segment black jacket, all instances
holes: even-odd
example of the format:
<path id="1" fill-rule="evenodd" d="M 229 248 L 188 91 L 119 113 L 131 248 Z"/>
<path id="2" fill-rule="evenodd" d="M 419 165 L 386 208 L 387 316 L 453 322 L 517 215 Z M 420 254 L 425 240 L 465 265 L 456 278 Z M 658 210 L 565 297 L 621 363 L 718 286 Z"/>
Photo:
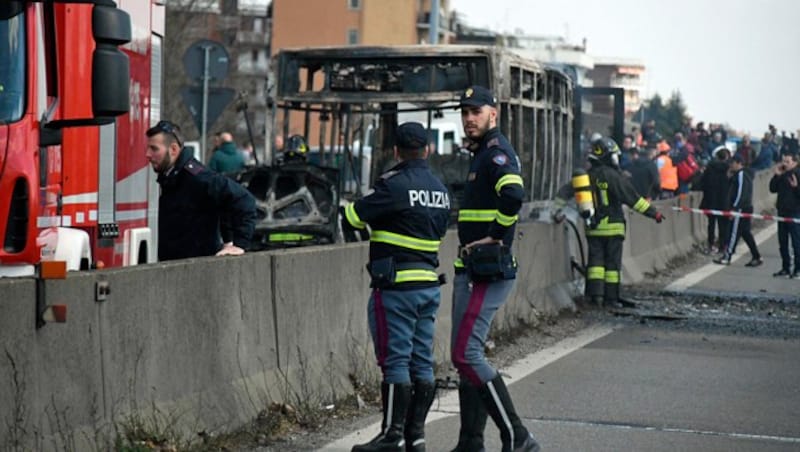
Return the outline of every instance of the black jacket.
<path id="1" fill-rule="evenodd" d="M 795 168 L 794 170 L 785 172 L 781 175 L 774 175 L 770 181 L 769 188 L 771 193 L 777 193 L 777 200 L 776 205 L 779 216 L 795 217 L 800 216 L 800 186 L 792 188 L 788 182 L 792 173 L 800 183 L 800 168 Z"/>
<path id="2" fill-rule="evenodd" d="M 594 201 L 595 213 L 592 219 L 592 226 L 586 230 L 586 235 L 596 237 L 610 237 L 625 236 L 625 216 L 622 206 L 626 205 L 639 213 L 652 218 L 656 216 L 657 210 L 637 192 L 630 181 L 617 168 L 594 161 L 588 172 L 592 188 Z M 571 182 L 561 187 L 556 196 L 555 207 L 562 207 L 575 195 Z"/>
<path id="3" fill-rule="evenodd" d="M 511 246 L 518 214 L 524 197 L 523 180 L 520 174 L 520 163 L 517 155 L 512 146 L 496 127 L 487 132 L 478 144 L 479 148 L 473 157 L 460 206 L 458 220 L 458 233 L 461 246 L 488 236 L 497 239 L 502 239 L 504 245 Z"/>
<path id="4" fill-rule="evenodd" d="M 661 191 L 660 184 L 660 178 L 657 166 L 654 161 L 645 158 L 639 157 L 628 166 L 627 170 L 631 175 L 631 182 L 637 192 L 642 196 L 652 199 L 657 199 Z"/>
<path id="5" fill-rule="evenodd" d="M 348 205 L 345 209 L 345 220 L 342 226 L 363 229 L 368 223 L 371 227 L 370 246 L 370 263 L 391 256 L 398 268 L 426 270 L 430 272 L 438 266 L 438 251 L 441 240 L 446 233 L 450 210 L 449 194 L 443 183 L 431 173 L 426 160 L 414 159 L 402 162 L 380 176 L 374 185 L 372 193 Z M 397 284 L 409 283 L 415 287 L 439 285 L 436 274 L 428 273 L 420 278 L 409 277 Z"/>
<path id="6" fill-rule="evenodd" d="M 729 204 L 731 209 L 741 211 L 747 213 L 753 213 L 753 208 L 752 199 L 753 191 L 752 176 L 748 170 L 743 169 L 733 174 L 731 178 L 729 187 L 728 198 Z"/>
<path id="7" fill-rule="evenodd" d="M 730 206 L 728 197 L 729 193 L 728 162 L 717 159 L 710 161 L 701 178 L 700 187 L 703 193 L 703 197 L 700 204 L 700 209 L 727 210 Z"/>
<path id="8" fill-rule="evenodd" d="M 159 248 L 158 253 L 160 261 L 213 255 L 221 249 L 223 237 L 238 247 L 245 249 L 249 247 L 254 228 L 256 216 L 255 200 L 249 192 L 236 182 L 223 175 L 212 172 L 192 157 L 190 150 L 184 149 L 179 156 L 173 169 L 167 174 L 160 174 L 157 179 L 161 187 L 161 194 L 159 200 Z"/>

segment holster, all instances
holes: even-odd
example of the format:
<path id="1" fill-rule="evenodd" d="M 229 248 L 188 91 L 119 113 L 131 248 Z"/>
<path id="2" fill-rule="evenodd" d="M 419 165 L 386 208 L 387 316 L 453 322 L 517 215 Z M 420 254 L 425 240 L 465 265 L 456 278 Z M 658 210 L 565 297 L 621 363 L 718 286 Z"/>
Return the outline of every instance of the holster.
<path id="1" fill-rule="evenodd" d="M 370 288 L 384 289 L 392 286 L 394 283 L 396 275 L 396 268 L 394 258 L 390 256 L 369 262 L 366 266 L 371 278 Z"/>
<path id="2" fill-rule="evenodd" d="M 471 248 L 470 252 L 462 257 L 468 275 L 471 281 L 476 282 L 489 282 L 514 279 L 517 271 L 517 265 L 509 247 L 504 245 L 496 244 L 488 244 L 486 245 L 481 245 Z"/>

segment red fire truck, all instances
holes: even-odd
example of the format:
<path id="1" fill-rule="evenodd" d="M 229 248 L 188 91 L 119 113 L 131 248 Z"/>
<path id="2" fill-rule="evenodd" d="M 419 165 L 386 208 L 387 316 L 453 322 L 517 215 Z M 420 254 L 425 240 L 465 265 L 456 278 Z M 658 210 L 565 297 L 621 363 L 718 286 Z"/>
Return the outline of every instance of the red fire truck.
<path id="1" fill-rule="evenodd" d="M 0 242 L 0 276 L 34 275 L 37 263 L 66 260 L 68 271 L 95 267 L 132 265 L 155 261 L 155 232 L 150 226 L 157 224 L 157 184 L 144 156 L 146 144 L 145 130 L 160 119 L 161 79 L 161 52 L 164 27 L 164 0 L 3 0 L 0 4 Z"/>

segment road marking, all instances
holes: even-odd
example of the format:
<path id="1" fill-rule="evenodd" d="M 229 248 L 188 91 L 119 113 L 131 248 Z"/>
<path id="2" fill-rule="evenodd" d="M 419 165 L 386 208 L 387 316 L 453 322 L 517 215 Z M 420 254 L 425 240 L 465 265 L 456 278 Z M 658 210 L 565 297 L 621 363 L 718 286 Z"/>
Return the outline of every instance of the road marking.
<path id="1" fill-rule="evenodd" d="M 501 371 L 508 385 L 528 375 L 613 332 L 613 327 L 598 325 L 580 331 L 577 335 L 566 338 L 549 347 L 526 356 Z M 376 422 L 323 447 L 322 450 L 331 451 L 350 451 L 353 445 L 366 442 L 379 433 L 380 429 L 380 422 Z M 448 390 L 436 399 L 426 420 L 426 424 L 447 417 L 457 415 L 459 411 L 457 390 Z"/>
<path id="2" fill-rule="evenodd" d="M 704 430 L 699 430 L 671 427 L 663 427 L 607 422 L 598 422 L 569 419 L 539 418 L 541 419 L 527 419 L 526 422 L 537 423 L 568 424 L 595 427 L 611 428 L 623 430 L 630 430 L 653 431 L 669 433 L 677 433 L 730 438 L 739 439 L 745 439 L 786 443 L 800 444 L 800 437 L 792 437 L 769 435 L 744 433 L 730 432 L 723 432 Z"/>
<path id="3" fill-rule="evenodd" d="M 665 290 L 669 292 L 681 292 L 707 278 L 726 267 L 726 266 L 713 263 L 709 263 L 701 268 L 686 275 L 674 281 L 667 286 Z M 754 238 L 759 246 L 777 232 L 777 224 L 774 223 L 759 232 Z M 736 262 L 748 254 L 746 253 L 741 253 L 733 257 L 732 262 Z"/>

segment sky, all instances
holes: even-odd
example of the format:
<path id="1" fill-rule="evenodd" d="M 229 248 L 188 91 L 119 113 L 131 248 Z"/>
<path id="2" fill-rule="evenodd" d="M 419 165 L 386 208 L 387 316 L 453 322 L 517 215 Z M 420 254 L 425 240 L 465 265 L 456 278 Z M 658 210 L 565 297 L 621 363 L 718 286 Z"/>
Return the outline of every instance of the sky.
<path id="1" fill-rule="evenodd" d="M 566 36 L 569 42 L 579 44 L 585 36 L 589 54 L 596 57 L 622 57 L 639 59 L 647 66 L 643 92 L 647 98 L 656 93 L 667 99 L 675 90 L 680 92 L 694 121 L 727 123 L 736 129 L 761 136 L 771 122 L 780 130 L 795 131 L 800 128 L 800 1 L 794 0 L 456 0 L 450 0 L 450 7 L 463 15 L 469 25 L 489 28 L 497 31 Z"/>

